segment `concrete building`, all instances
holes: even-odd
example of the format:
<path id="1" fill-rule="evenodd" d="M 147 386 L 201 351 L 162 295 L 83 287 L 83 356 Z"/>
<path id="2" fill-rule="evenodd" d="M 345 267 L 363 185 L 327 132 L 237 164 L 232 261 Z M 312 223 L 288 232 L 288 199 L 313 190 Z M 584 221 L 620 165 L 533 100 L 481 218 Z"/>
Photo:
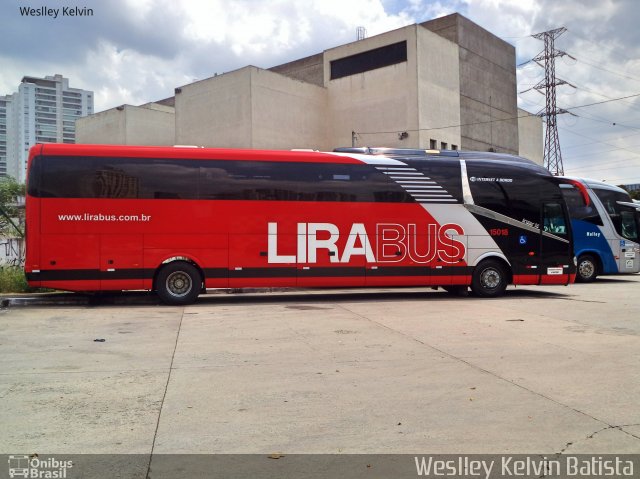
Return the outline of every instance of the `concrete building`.
<path id="1" fill-rule="evenodd" d="M 14 123 L 13 118 L 13 111 L 14 95 L 7 95 L 5 96 L 0 96 L 0 176 L 3 176 L 7 175 L 8 163 L 9 162 L 8 155 L 11 143 L 15 134 L 13 130 Z"/>
<path id="2" fill-rule="evenodd" d="M 127 144 L 150 145 L 173 145 L 175 141 L 175 111 L 171 101 L 168 105 L 166 101 L 136 106 L 124 105 L 89 116 L 78 119 L 76 123 L 76 139 L 78 143 L 89 144 Z"/>
<path id="3" fill-rule="evenodd" d="M 29 148 L 37 143 L 76 143 L 76 119 L 93 113 L 93 92 L 69 87 L 69 81 L 60 74 L 43 78 L 24 76 L 16 94 L 0 97 L 4 102 L 5 106 L 7 138 L 4 171 L 0 162 L 0 174 L 12 175 L 21 182 L 25 182 L 26 164 Z"/>
<path id="4" fill-rule="evenodd" d="M 266 70 L 252 66 L 175 88 L 175 143 L 213 147 L 233 147 L 281 149 L 306 148 L 330 150 L 338 146 L 376 146 L 496 151 L 526 156 L 542 164 L 543 141 L 541 120 L 517 109 L 515 58 L 514 47 L 459 14 L 405 27 L 334 48 Z M 117 142 L 100 136 L 111 135 L 106 115 L 91 127 L 96 134 L 90 137 L 100 143 Z M 117 136 L 130 144 L 150 144 L 151 133 L 140 127 L 135 134 Z M 85 139 L 84 131 L 91 124 L 88 118 L 79 122 L 79 138 Z"/>
<path id="5" fill-rule="evenodd" d="M 523 157 L 531 159 L 543 165 L 544 148 L 543 133 L 543 128 L 541 118 L 534 114 L 528 112 L 522 109 L 517 109 L 518 119 L 518 135 L 519 141 L 518 154 Z"/>

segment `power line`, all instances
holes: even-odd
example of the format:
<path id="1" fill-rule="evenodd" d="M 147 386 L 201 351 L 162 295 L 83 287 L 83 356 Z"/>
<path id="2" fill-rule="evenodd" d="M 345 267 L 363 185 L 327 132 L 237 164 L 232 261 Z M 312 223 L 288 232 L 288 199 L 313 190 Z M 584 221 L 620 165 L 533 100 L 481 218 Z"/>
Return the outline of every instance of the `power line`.
<path id="1" fill-rule="evenodd" d="M 597 170 L 602 170 L 602 168 L 600 167 L 585 168 L 579 167 L 569 167 L 568 170 L 572 170 L 573 171 L 578 170 L 582 172 L 585 172 Z M 615 170 L 622 170 L 630 168 L 637 168 L 640 166 L 638 165 L 628 165 L 630 166 L 615 167 Z"/>
<path id="2" fill-rule="evenodd" d="M 566 108 L 566 110 L 570 110 L 582 108 L 601 104 L 608 103 L 614 101 L 618 101 L 626 99 L 640 96 L 640 93 L 637 94 L 629 95 L 628 96 L 612 99 L 592 103 L 578 106 L 570 107 Z"/>
<path id="3" fill-rule="evenodd" d="M 528 113 L 526 115 L 522 115 L 500 119 L 496 119 L 460 124 L 451 125 L 440 127 L 417 129 L 403 129 L 402 131 L 412 132 L 431 131 L 468 126 L 513 120 L 521 118 L 526 118 L 536 116 L 532 114 Z M 356 132 L 357 135 L 389 134 L 396 134 L 401 130 L 396 130 L 394 131 L 363 132 Z"/>
<path id="4" fill-rule="evenodd" d="M 565 151 L 571 149 L 577 148 L 581 148 L 592 144 L 599 143 L 598 139 L 593 141 L 589 143 L 587 143 L 565 147 Z M 632 133 L 628 135 L 621 136 L 611 139 L 614 140 L 619 140 L 640 134 L 640 132 L 636 132 L 638 133 Z"/>
<path id="5" fill-rule="evenodd" d="M 456 124 L 439 127 L 415 129 L 402 129 L 391 131 L 359 132 L 361 131 L 355 132 L 356 134 L 361 135 L 386 134 L 396 134 L 401 131 L 414 132 L 431 131 L 468 126 L 513 120 L 522 118 L 526 118 L 539 115 L 528 113 L 525 115 L 521 115 L 498 119 L 494 119 L 461 124 Z M 619 98 L 615 98 L 599 102 L 564 108 L 566 110 L 570 110 L 582 108 L 610 102 L 617 101 L 640 96 L 640 93 L 632 95 Z M 636 127 L 628 127 L 632 129 Z"/>
<path id="6" fill-rule="evenodd" d="M 585 91 L 608 99 L 609 100 L 614 100 L 613 98 L 598 92 L 589 89 L 583 86 L 579 85 L 577 85 L 577 89 L 578 88 Z M 628 101 L 623 101 L 628 107 L 635 110 L 640 111 L 640 108 L 637 107 L 631 103 L 627 102 Z"/>
<path id="7" fill-rule="evenodd" d="M 577 61 L 588 65 L 599 70 L 609 73 L 614 74 L 627 79 L 634 81 L 640 82 L 640 79 L 633 77 L 627 75 L 622 73 L 613 71 L 600 66 L 589 62 L 585 60 L 581 59 L 577 57 L 571 57 L 573 58 Z"/>
<path id="8" fill-rule="evenodd" d="M 560 127 L 563 130 L 574 135 L 579 136 L 591 140 L 594 138 L 588 137 L 577 132 Z M 640 156 L 640 154 L 635 151 L 629 149 L 625 147 L 620 148 L 637 156 Z M 595 140 L 597 141 L 595 142 L 601 143 L 614 148 L 619 148 L 617 145 L 613 145 L 609 143 L 602 141 Z"/>
<path id="9" fill-rule="evenodd" d="M 581 35 L 576 33 L 574 30 L 568 29 L 569 34 L 573 35 L 583 41 L 591 44 L 598 48 L 598 52 L 601 52 L 603 48 L 602 44 L 595 43 L 595 42 Z M 625 58 L 624 58 L 620 55 L 613 55 L 609 52 L 608 51 L 607 56 L 611 58 L 615 57 L 622 61 L 625 61 L 629 59 Z"/>

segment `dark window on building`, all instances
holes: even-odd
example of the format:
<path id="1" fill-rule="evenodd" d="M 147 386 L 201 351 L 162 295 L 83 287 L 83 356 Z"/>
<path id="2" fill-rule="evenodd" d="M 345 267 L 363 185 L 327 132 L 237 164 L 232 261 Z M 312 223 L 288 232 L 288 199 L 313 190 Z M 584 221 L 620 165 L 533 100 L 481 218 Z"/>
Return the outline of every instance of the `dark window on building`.
<path id="1" fill-rule="evenodd" d="M 332 61 L 330 62 L 331 74 L 331 80 L 337 79 L 356 74 L 400 63 L 407 61 L 407 44 L 405 40 L 397 43 L 378 48 Z"/>
<path id="2" fill-rule="evenodd" d="M 441 142 L 441 150 L 447 150 L 448 148 L 448 144 L 445 142 Z"/>
<path id="3" fill-rule="evenodd" d="M 437 140 L 431 139 L 430 140 L 430 149 L 435 150 L 437 149 Z"/>

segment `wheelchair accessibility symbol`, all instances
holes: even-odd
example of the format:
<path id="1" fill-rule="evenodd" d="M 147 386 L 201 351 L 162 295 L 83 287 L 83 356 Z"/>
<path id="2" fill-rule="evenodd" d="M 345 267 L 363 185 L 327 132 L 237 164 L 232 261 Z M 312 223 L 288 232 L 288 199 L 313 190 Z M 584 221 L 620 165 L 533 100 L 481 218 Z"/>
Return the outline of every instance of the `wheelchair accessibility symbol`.
<path id="1" fill-rule="evenodd" d="M 527 236 L 523 235 L 522 234 L 519 238 L 519 242 L 522 246 L 523 245 L 527 244 Z"/>

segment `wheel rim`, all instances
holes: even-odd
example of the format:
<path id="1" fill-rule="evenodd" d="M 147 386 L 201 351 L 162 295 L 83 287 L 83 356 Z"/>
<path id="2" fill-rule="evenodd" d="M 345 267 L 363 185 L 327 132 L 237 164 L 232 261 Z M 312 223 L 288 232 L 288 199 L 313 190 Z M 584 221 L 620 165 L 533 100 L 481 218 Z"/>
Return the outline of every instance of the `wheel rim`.
<path id="1" fill-rule="evenodd" d="M 488 268 L 483 270 L 480 277 L 480 281 L 482 286 L 487 289 L 494 289 L 498 287 L 501 283 L 501 275 L 499 271 L 493 268 Z"/>
<path id="2" fill-rule="evenodd" d="M 193 286 L 192 280 L 190 276 L 186 273 L 182 271 L 177 271 L 170 274 L 167 278 L 165 283 L 166 285 L 166 289 L 172 296 L 177 297 L 181 297 L 187 295 L 191 290 Z"/>
<path id="3" fill-rule="evenodd" d="M 579 272 L 582 278 L 588 278 L 592 277 L 595 271 L 595 267 L 593 263 L 589 261 L 585 260 L 580 262 L 579 267 Z"/>

